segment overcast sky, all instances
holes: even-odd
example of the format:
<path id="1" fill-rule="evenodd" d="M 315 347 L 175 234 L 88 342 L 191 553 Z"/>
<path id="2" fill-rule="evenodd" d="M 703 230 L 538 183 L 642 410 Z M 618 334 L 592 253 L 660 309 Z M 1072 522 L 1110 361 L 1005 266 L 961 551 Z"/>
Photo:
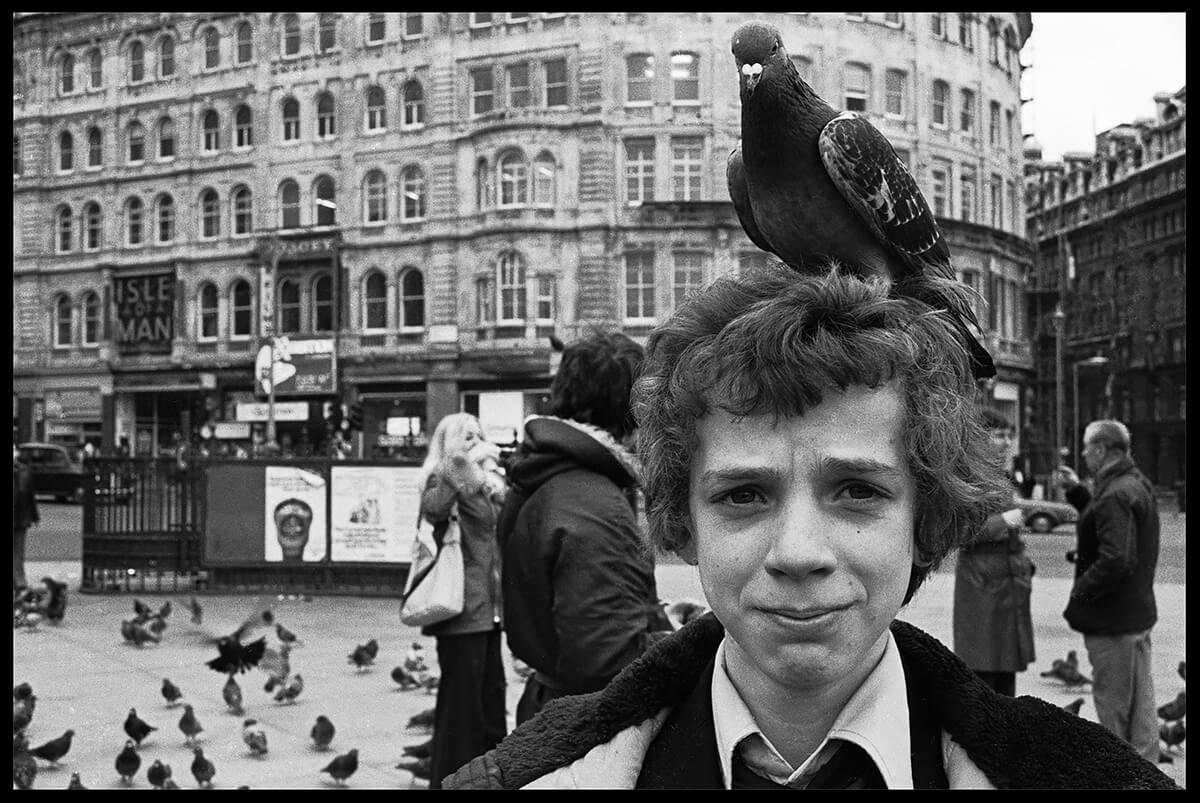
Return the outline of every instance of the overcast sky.
<path id="1" fill-rule="evenodd" d="M 1160 91 L 1174 92 L 1186 85 L 1186 22 L 1184 13 L 1049 13 L 1033 12 L 1033 33 L 1022 52 L 1022 63 L 1032 65 L 1023 78 L 1023 96 L 1035 98 L 1023 111 L 1023 131 L 1034 135 L 1043 147 L 1043 159 L 1058 160 L 1064 151 L 1094 152 L 1094 134 L 1139 117 L 1154 117 L 1153 95 Z"/>

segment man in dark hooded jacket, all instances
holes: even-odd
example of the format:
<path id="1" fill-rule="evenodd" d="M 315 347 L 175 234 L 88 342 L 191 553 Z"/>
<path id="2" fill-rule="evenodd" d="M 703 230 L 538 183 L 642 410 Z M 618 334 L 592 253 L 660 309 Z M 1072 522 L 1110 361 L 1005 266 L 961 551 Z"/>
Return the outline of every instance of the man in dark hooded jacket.
<path id="1" fill-rule="evenodd" d="M 657 600 L 653 557 L 637 521 L 635 495 L 640 476 L 636 460 L 626 445 L 635 431 L 628 397 L 643 360 L 643 348 L 621 333 L 594 334 L 565 348 L 551 391 L 551 416 L 532 416 L 525 422 L 523 443 L 508 465 L 510 490 L 497 527 L 502 553 L 502 581 L 507 642 L 513 654 L 533 669 L 516 711 L 517 724 L 533 716 L 549 699 L 598 690 L 643 652 L 663 618 Z"/>

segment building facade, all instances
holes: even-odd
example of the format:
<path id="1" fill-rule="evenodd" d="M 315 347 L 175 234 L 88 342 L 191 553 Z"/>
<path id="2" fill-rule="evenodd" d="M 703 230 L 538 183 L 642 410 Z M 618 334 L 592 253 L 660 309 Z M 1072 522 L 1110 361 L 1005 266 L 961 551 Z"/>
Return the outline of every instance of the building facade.
<path id="1" fill-rule="evenodd" d="M 980 315 L 1001 373 L 988 391 L 1019 422 L 1033 374 L 1022 295 L 1032 259 L 1024 237 L 1018 51 L 1032 30 L 1028 14 L 284 13 L 68 13 L 19 15 L 14 21 L 14 433 L 19 439 L 90 440 L 109 450 L 126 438 L 135 453 L 154 453 L 178 434 L 238 441 L 262 426 L 261 354 L 266 335 L 284 335 L 308 367 L 277 379 L 281 433 L 315 443 L 324 438 L 327 404 L 358 400 L 363 410 L 362 456 L 420 452 L 422 438 L 445 413 L 477 411 L 495 439 L 512 440 L 524 414 L 542 410 L 554 367 L 550 334 L 568 342 L 593 327 L 618 327 L 639 340 L 691 290 L 718 275 L 767 258 L 742 232 L 727 196 L 724 163 L 740 131 L 740 104 L 729 39 L 738 25 L 755 15 L 778 25 L 801 73 L 831 105 L 865 113 L 888 136 L 917 178 L 945 231 L 962 278 L 980 292 Z"/>
<path id="2" fill-rule="evenodd" d="M 1157 485 L 1170 487 L 1185 479 L 1186 367 L 1186 87 L 1176 92 L 1155 94 L 1156 116 L 1115 127 L 1096 136 L 1095 153 L 1067 153 L 1061 162 L 1043 161 L 1036 145 L 1027 150 L 1026 184 L 1029 236 L 1035 247 L 1035 278 L 1029 289 L 1030 317 L 1034 324 L 1038 371 L 1035 416 L 1039 464 L 1047 471 L 1056 445 L 1067 448 L 1067 461 L 1078 461 L 1077 448 L 1087 421 L 1112 416 L 1129 425 L 1138 464 Z M 1060 385 L 1062 413 L 1055 410 L 1056 384 Z M 1062 331 L 1060 349 L 1055 328 L 1056 312 Z M 1061 382 L 1055 378 L 1058 359 L 1062 366 Z"/>

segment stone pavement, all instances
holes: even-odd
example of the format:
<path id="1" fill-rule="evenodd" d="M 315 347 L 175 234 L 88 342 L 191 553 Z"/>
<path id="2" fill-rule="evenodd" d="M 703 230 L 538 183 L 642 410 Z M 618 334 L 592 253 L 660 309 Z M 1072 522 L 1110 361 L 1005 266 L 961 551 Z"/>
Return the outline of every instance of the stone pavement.
<path id="1" fill-rule="evenodd" d="M 146 594 L 138 596 L 156 608 L 169 598 L 175 606 L 161 644 L 137 648 L 122 642 L 119 623 L 133 615 L 133 595 L 80 594 L 78 562 L 28 562 L 29 579 L 50 575 L 70 583 L 67 613 L 61 626 L 43 625 L 33 632 L 13 632 L 13 683 L 31 682 L 39 701 L 28 733 L 33 747 L 74 728 L 73 747 L 58 768 L 40 761 L 34 788 L 66 788 L 73 770 L 90 789 L 123 789 L 113 763 L 126 738 L 121 726 L 130 707 L 157 729 L 142 743 L 142 764 L 132 788 L 150 788 L 144 772 L 157 757 L 170 766 L 181 788 L 197 788 L 189 769 L 193 757 L 178 726 L 183 707 L 167 707 L 159 691 L 164 676 L 180 687 L 204 729 L 198 742 L 216 766 L 216 788 L 338 788 L 322 769 L 334 756 L 357 747 L 360 767 L 347 784 L 352 788 L 424 789 L 426 784 L 394 766 L 402 759 L 402 746 L 427 740 L 425 730 L 405 727 L 411 717 L 432 707 L 435 697 L 423 690 L 401 691 L 389 676 L 414 640 L 423 643 L 427 659 L 436 672 L 435 641 L 400 623 L 395 599 L 319 596 L 308 600 L 244 595 L 201 595 L 203 626 L 191 625 L 183 604 L 190 595 Z M 269 754 L 254 759 L 240 738 L 243 717 L 228 713 L 220 695 L 226 677 L 203 666 L 217 651 L 206 639 L 232 631 L 260 603 L 272 605 L 277 618 L 305 643 L 291 652 L 292 669 L 304 676 L 305 689 L 294 704 L 278 704 L 262 688 L 266 676 L 256 669 L 239 676 L 248 717 L 256 718 L 268 736 Z M 1082 695 L 1086 700 L 1080 715 L 1096 719 L 1087 689 L 1076 693 L 1037 675 L 1070 648 L 1078 650 L 1085 675 L 1089 671 L 1081 637 L 1067 629 L 1060 615 L 1070 581 L 1035 577 L 1033 602 L 1038 661 L 1018 677 L 1018 690 L 1062 705 Z M 1185 586 L 1164 584 L 1156 588 L 1161 618 L 1154 631 L 1156 698 L 1165 703 L 1185 686 L 1174 668 L 1185 655 Z M 901 616 L 949 644 L 953 565 L 932 577 Z M 666 561 L 658 567 L 659 591 L 663 599 L 703 599 L 694 568 Z M 374 636 L 381 646 L 374 668 L 360 673 L 348 661 L 349 652 Z M 308 733 L 318 714 L 329 716 L 337 730 L 329 751 L 317 752 Z M 523 684 L 509 663 L 509 723 Z M 1159 765 L 1184 786 L 1187 759 L 1178 755 L 1173 765 Z"/>

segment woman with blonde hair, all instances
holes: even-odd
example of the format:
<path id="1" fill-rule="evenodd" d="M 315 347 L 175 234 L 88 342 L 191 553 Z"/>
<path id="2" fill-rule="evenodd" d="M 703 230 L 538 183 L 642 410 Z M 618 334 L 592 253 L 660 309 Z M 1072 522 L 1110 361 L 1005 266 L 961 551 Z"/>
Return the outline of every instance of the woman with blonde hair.
<path id="1" fill-rule="evenodd" d="M 485 440 L 478 418 L 468 413 L 454 413 L 443 418 L 435 428 L 420 475 L 421 516 L 434 526 L 434 537 L 440 547 L 452 517 L 457 517 L 464 565 L 464 608 L 460 615 L 422 628 L 423 635 L 436 637 L 440 678 L 438 686 L 430 769 L 430 789 L 440 788 L 441 779 L 471 759 L 494 747 L 507 733 L 504 665 L 501 656 L 502 606 L 500 587 L 500 555 L 496 538 L 497 515 L 507 486 L 498 464 L 499 448 Z"/>

